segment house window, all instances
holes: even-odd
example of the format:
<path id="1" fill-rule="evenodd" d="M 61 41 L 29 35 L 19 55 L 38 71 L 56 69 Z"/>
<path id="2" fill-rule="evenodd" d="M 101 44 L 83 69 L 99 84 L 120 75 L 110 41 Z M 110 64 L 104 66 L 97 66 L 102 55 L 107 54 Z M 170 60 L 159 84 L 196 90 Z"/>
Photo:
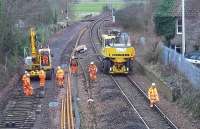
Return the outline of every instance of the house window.
<path id="1" fill-rule="evenodd" d="M 177 21 L 177 34 L 182 34 L 182 19 L 178 18 Z"/>

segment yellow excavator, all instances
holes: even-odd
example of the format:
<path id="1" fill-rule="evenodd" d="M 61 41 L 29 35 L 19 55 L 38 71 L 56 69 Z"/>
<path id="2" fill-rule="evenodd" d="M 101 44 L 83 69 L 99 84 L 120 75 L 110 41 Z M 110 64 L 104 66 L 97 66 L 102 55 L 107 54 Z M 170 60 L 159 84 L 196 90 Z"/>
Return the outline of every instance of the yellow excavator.
<path id="1" fill-rule="evenodd" d="M 118 33 L 104 34 L 102 36 L 102 44 L 101 53 L 103 57 L 103 59 L 101 63 L 102 65 L 102 70 L 104 73 L 111 74 L 128 74 L 132 69 L 133 62 L 135 58 L 135 50 L 134 48 L 130 43 L 128 34 L 126 33 L 116 32 Z"/>
<path id="2" fill-rule="evenodd" d="M 52 63 L 52 58 L 51 51 L 49 47 L 44 48 L 40 48 L 38 49 L 39 46 L 37 44 L 36 32 L 34 28 L 31 28 L 30 31 L 30 35 L 29 33 L 30 39 L 30 45 L 29 47 L 24 49 L 24 54 L 25 66 L 25 70 L 30 73 L 31 78 L 37 78 L 39 75 L 39 70 L 42 69 L 46 72 L 46 78 L 50 80 L 51 80 L 53 72 Z"/>

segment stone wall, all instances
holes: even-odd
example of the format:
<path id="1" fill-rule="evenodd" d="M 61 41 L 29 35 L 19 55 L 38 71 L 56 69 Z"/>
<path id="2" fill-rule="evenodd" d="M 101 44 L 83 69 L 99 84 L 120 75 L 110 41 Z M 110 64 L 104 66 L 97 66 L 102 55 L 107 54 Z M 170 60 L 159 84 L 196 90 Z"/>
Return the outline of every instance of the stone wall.
<path id="1" fill-rule="evenodd" d="M 200 17 L 186 17 L 185 24 L 186 45 L 186 52 L 194 51 L 194 47 L 195 45 L 199 45 L 200 47 L 200 40 L 199 42 L 200 38 Z M 182 35 L 180 34 L 176 34 L 175 38 L 172 41 L 172 43 L 177 45 L 181 45 L 182 41 Z"/>

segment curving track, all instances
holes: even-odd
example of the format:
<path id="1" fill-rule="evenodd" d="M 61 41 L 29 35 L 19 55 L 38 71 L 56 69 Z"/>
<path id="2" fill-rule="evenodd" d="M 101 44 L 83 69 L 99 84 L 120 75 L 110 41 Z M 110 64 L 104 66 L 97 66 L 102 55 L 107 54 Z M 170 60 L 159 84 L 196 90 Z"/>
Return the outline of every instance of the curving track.
<path id="1" fill-rule="evenodd" d="M 98 108 L 97 104 L 96 107 L 96 114 L 94 110 L 94 115 L 99 116 L 96 118 L 95 117 L 92 119 L 103 119 L 105 120 L 102 120 L 107 122 L 98 121 L 97 126 L 95 124 L 95 120 L 94 121 L 95 128 L 100 126 L 101 128 L 107 128 L 112 129 L 110 128 L 126 129 L 124 128 L 137 129 L 135 128 L 145 129 L 145 127 L 138 118 L 136 114 L 132 110 L 130 105 L 127 105 L 127 102 L 124 102 L 123 97 L 123 95 L 121 95 L 119 90 L 111 84 L 110 85 L 110 80 L 103 74 L 101 74 L 100 80 L 106 80 L 106 82 L 102 82 L 100 85 L 101 82 L 97 81 L 98 82 L 90 82 L 88 79 L 86 71 L 84 64 L 79 61 L 80 63 L 81 68 L 83 72 L 84 77 L 86 81 L 86 88 L 88 92 L 89 96 L 89 98 L 94 98 L 98 96 L 98 98 L 96 103 L 101 103 L 106 106 L 101 109 Z M 95 52 L 97 54 L 92 54 L 97 56 L 100 61 L 102 59 L 98 53 L 98 48 L 95 46 L 99 43 L 95 40 L 101 39 L 99 38 L 100 34 L 100 31 L 99 33 L 100 28 L 107 19 L 108 16 L 104 16 L 93 22 L 90 27 L 89 38 L 90 42 L 92 42 L 92 48 L 95 51 L 89 50 L 93 53 Z M 105 101 L 110 102 L 110 104 L 104 104 Z M 103 124 L 107 123 L 107 125 L 102 127 L 101 126 L 101 124 L 105 125 Z M 111 106 L 116 106 L 112 108 L 108 108 Z M 104 108 L 104 112 L 101 113 L 101 112 Z M 91 89 L 95 87 L 95 90 Z M 101 101 L 98 101 L 99 97 Z M 106 83 L 107 81 L 107 84 L 103 84 Z M 110 89 L 115 88 L 112 90 Z M 121 112 L 119 113 L 116 112 Z"/>
<path id="2" fill-rule="evenodd" d="M 149 106 L 148 100 L 146 95 L 145 92 L 140 89 L 137 83 L 132 80 L 130 76 L 116 76 L 110 75 L 110 77 L 116 85 L 120 90 L 123 95 L 127 101 L 143 123 L 147 129 L 178 129 L 174 123 L 163 113 L 159 107 L 155 105 L 155 110 L 152 110 Z M 104 22 L 106 20 L 100 19 L 94 23 L 93 27 L 91 27 L 90 37 L 94 52 L 97 53 L 98 53 L 97 44 L 96 46 L 93 38 L 92 33 L 95 25 L 96 24 L 100 21 Z M 100 24 L 97 30 L 98 39 L 100 39 L 99 34 L 100 36 L 100 32 L 98 32 L 101 25 L 102 24 Z M 99 61 L 101 61 L 101 57 L 99 55 L 98 57 Z"/>

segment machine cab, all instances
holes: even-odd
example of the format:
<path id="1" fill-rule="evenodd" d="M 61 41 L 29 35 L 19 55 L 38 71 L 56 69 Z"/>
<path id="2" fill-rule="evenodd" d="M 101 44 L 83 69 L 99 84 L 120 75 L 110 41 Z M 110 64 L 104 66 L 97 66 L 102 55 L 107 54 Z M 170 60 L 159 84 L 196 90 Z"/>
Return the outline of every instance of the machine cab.
<path id="1" fill-rule="evenodd" d="M 123 47 L 121 48 L 126 47 L 130 47 L 131 46 L 129 37 L 127 33 L 120 33 L 120 34 L 118 37 L 117 35 L 114 41 L 113 47 L 117 47 L 118 48 L 119 47 Z"/>
<path id="2" fill-rule="evenodd" d="M 40 57 L 40 67 L 46 69 L 47 67 L 47 69 L 51 67 L 51 53 L 49 48 L 42 48 L 44 49 L 39 49 Z"/>
<path id="3" fill-rule="evenodd" d="M 103 47 L 107 47 L 112 46 L 114 42 L 115 36 L 106 35 L 102 35 L 103 43 Z"/>

